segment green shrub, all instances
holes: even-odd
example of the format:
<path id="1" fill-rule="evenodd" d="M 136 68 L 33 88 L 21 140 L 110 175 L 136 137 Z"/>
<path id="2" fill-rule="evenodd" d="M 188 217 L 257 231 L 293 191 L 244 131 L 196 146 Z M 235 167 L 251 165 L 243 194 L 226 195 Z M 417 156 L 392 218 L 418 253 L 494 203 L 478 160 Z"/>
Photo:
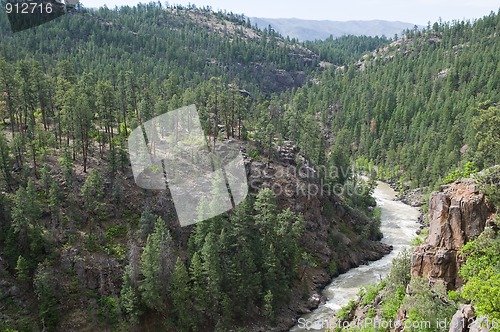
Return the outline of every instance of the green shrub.
<path id="1" fill-rule="evenodd" d="M 351 233 L 352 232 L 346 224 L 343 223 L 339 225 L 340 232 L 346 235 Z"/>
<path id="2" fill-rule="evenodd" d="M 415 278 L 410 282 L 411 295 L 404 297 L 403 305 L 407 311 L 408 315 L 407 323 L 411 325 L 414 323 L 419 326 L 418 331 L 427 332 L 441 331 L 436 324 L 444 319 L 448 319 L 453 316 L 457 309 L 457 307 L 447 299 L 447 294 L 446 287 L 443 282 L 437 282 L 433 285 L 429 286 L 428 280 L 423 278 Z M 422 322 L 425 322 L 429 324 L 428 326 L 422 326 Z"/>
<path id="3" fill-rule="evenodd" d="M 387 279 L 388 284 L 392 289 L 396 289 L 397 287 L 402 286 L 406 289 L 406 286 L 410 283 L 411 277 L 411 267 L 412 253 L 409 249 L 405 249 L 400 252 L 396 258 L 392 260 L 392 265 L 390 273 Z"/>
<path id="4" fill-rule="evenodd" d="M 125 225 L 114 225 L 110 227 L 105 231 L 105 237 L 108 239 L 113 239 L 126 236 L 127 231 Z"/>
<path id="5" fill-rule="evenodd" d="M 121 244 L 107 244 L 104 251 L 108 254 L 108 255 L 113 256 L 119 259 L 125 259 L 127 255 L 128 250 L 127 247 Z"/>
<path id="6" fill-rule="evenodd" d="M 327 240 L 327 242 L 329 246 L 332 250 L 337 250 L 342 249 L 343 245 L 343 242 L 342 237 L 340 233 L 336 231 L 332 231 L 334 232 L 331 232 Z"/>
<path id="7" fill-rule="evenodd" d="M 372 307 L 368 309 L 366 316 L 368 318 L 374 318 L 376 316 L 376 312 L 375 308 Z"/>
<path id="8" fill-rule="evenodd" d="M 332 261 L 328 267 L 328 271 L 330 275 L 336 275 L 338 272 L 338 267 L 335 261 Z"/>
<path id="9" fill-rule="evenodd" d="M 500 275 L 499 271 L 500 263 L 500 234 L 493 229 L 489 228 L 484 231 L 477 239 L 468 243 L 462 248 L 461 253 L 466 259 L 466 263 L 460 268 L 460 274 L 466 282 L 462 289 L 460 296 L 470 301 L 474 304 L 476 311 L 479 315 L 487 315 L 492 319 L 500 320 L 500 307 L 497 300 L 500 296 Z M 452 292 L 451 296 L 456 296 Z"/>
<path id="10" fill-rule="evenodd" d="M 448 290 L 448 299 L 455 302 L 465 302 L 460 293 L 454 290 L 450 290 L 449 292 Z"/>
<path id="11" fill-rule="evenodd" d="M 340 309 L 336 316 L 340 321 L 350 321 L 354 312 L 354 309 L 355 311 L 357 305 L 355 301 L 353 300 L 351 300 L 348 304 Z"/>
<path id="12" fill-rule="evenodd" d="M 365 293 L 361 300 L 361 305 L 363 306 L 367 306 L 367 305 L 372 303 L 375 299 L 379 293 L 384 287 L 385 286 L 385 282 L 379 282 L 381 283 L 369 285 L 365 290 Z"/>
<path id="13" fill-rule="evenodd" d="M 416 247 L 424 243 L 424 241 L 422 237 L 420 236 L 415 237 L 410 243 L 411 248 L 412 247 Z"/>
<path id="14" fill-rule="evenodd" d="M 395 294 L 387 294 L 384 298 L 384 303 L 382 311 L 382 317 L 387 320 L 395 320 L 397 312 L 401 306 L 403 302 L 405 295 L 405 290 L 403 286 L 398 286 Z"/>
<path id="15" fill-rule="evenodd" d="M 486 194 L 486 197 L 489 203 L 490 203 L 498 209 L 500 209 L 500 166 L 495 166 L 490 168 L 483 171 L 475 176 L 475 178 L 478 183 L 480 187 L 480 191 Z"/>
<path id="16" fill-rule="evenodd" d="M 473 162 L 468 162 L 464 165 L 463 169 L 456 169 L 447 175 L 442 183 L 447 184 L 452 183 L 463 178 L 468 178 L 473 174 L 477 173 L 479 171 L 475 166 Z"/>
<path id="17" fill-rule="evenodd" d="M 324 205 L 323 212 L 323 213 L 328 220 L 332 220 L 334 218 L 335 214 L 334 207 L 333 209 L 333 205 L 328 199 Z"/>
<path id="18" fill-rule="evenodd" d="M 103 321 L 109 324 L 117 324 L 119 320 L 118 311 L 118 300 L 115 298 L 106 296 L 102 297 L 98 300 L 98 307 L 99 305 L 98 314 L 99 318 Z"/>

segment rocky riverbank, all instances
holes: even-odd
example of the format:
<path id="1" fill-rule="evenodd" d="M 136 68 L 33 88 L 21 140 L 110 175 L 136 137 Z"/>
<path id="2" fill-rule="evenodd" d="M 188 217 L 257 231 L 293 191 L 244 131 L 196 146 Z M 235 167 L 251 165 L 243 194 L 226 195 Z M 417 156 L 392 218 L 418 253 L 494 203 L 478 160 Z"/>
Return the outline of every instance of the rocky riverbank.
<path id="1" fill-rule="evenodd" d="M 415 188 L 417 189 L 410 190 L 406 190 L 402 192 L 397 195 L 396 200 L 398 200 L 404 203 L 413 207 L 420 207 L 424 205 L 425 203 L 425 194 L 424 189 L 420 188 Z"/>

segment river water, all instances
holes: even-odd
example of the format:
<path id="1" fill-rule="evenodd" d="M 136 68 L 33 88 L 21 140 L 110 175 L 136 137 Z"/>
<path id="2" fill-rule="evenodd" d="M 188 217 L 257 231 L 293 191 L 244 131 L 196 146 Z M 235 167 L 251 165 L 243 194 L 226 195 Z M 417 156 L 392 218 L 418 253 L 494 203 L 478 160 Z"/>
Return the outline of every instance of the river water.
<path id="1" fill-rule="evenodd" d="M 355 299 L 360 288 L 378 281 L 389 273 L 393 259 L 416 237 L 416 232 L 419 227 L 418 221 L 419 211 L 415 208 L 394 200 L 396 193 L 389 185 L 379 182 L 374 192 L 374 196 L 377 202 L 377 206 L 381 208 L 381 230 L 384 235 L 382 242 L 394 246 L 393 251 L 379 260 L 350 270 L 336 278 L 323 290 L 323 295 L 328 299 L 325 303 L 309 314 L 303 315 L 299 320 L 299 324 L 292 328 L 289 332 L 312 331 L 324 331 L 329 327 L 334 327 L 333 317 L 341 307 L 347 304 L 350 300 Z"/>

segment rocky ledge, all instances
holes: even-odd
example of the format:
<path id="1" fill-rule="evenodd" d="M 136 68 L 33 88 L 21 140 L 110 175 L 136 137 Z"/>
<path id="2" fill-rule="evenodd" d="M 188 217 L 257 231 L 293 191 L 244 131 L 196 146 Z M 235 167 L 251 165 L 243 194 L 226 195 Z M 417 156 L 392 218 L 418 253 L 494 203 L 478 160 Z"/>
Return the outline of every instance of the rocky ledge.
<path id="1" fill-rule="evenodd" d="M 412 262 L 412 276 L 428 278 L 431 282 L 442 279 L 446 284 L 448 289 L 455 289 L 463 285 L 463 280 L 457 275 L 462 263 L 459 253 L 463 245 L 480 235 L 488 224 L 493 222 L 492 216 L 493 212 L 486 202 L 484 194 L 479 192 L 479 187 L 470 179 L 458 181 L 450 185 L 442 186 L 440 191 L 431 194 L 429 205 L 429 234 L 424 243 L 414 250 Z"/>

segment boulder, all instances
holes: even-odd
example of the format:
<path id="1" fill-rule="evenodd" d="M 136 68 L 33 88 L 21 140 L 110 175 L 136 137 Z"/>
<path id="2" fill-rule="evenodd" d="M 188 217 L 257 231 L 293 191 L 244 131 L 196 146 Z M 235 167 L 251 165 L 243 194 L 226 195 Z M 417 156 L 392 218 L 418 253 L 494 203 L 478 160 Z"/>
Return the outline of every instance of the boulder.
<path id="1" fill-rule="evenodd" d="M 475 317 L 475 313 L 474 308 L 470 305 L 461 305 L 459 310 L 455 313 L 451 320 L 450 325 L 449 332 L 462 332 L 469 331 L 469 323 L 472 322 Z"/>
<path id="2" fill-rule="evenodd" d="M 321 301 L 321 296 L 319 294 L 315 293 L 309 298 L 308 303 L 309 308 L 317 308 Z"/>

